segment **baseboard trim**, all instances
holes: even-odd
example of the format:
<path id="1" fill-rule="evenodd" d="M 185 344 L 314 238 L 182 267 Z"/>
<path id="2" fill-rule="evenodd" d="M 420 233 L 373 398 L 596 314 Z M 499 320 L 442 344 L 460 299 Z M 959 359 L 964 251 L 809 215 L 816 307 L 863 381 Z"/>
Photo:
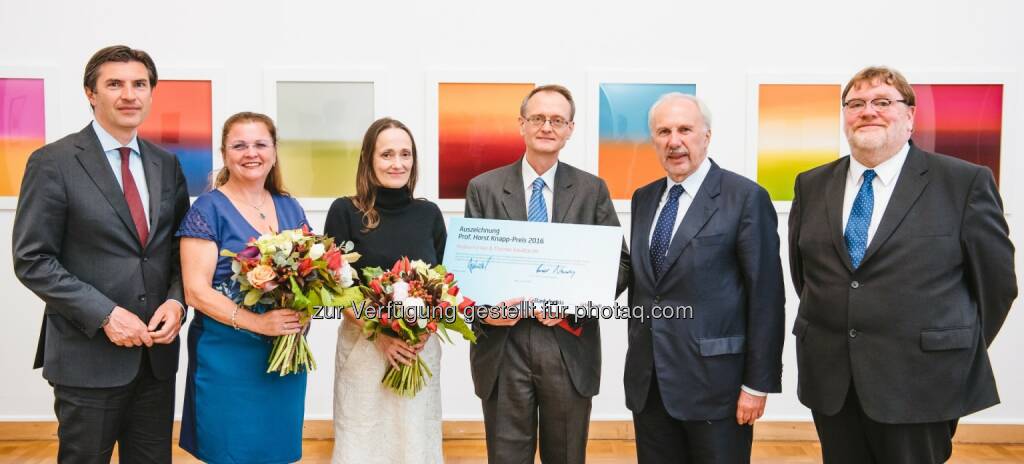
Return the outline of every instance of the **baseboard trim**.
<path id="1" fill-rule="evenodd" d="M 960 424 L 953 442 L 960 443 L 999 444 L 1024 444 L 1024 424 Z M 816 441 L 817 437 L 813 423 L 808 421 L 759 421 L 754 429 L 754 439 L 761 441 Z M 0 423 L 0 441 L 21 440 L 56 440 L 57 423 L 53 421 L 33 421 L 19 422 L 7 421 Z M 593 440 L 632 440 L 636 435 L 631 421 L 600 420 L 591 422 L 589 438 Z M 470 420 L 443 422 L 443 437 L 449 440 L 482 440 L 485 436 L 483 422 Z M 305 439 L 315 440 L 319 439 L 326 440 L 333 439 L 333 423 L 329 420 L 306 420 L 304 426 L 303 435 Z M 175 421 L 173 434 L 176 442 L 179 433 L 180 423 Z"/>

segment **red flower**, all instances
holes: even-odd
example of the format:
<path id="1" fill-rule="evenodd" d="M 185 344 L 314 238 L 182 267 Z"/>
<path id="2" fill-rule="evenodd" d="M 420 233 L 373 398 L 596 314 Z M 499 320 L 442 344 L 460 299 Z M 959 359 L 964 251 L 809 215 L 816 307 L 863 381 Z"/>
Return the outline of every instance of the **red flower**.
<path id="1" fill-rule="evenodd" d="M 454 296 L 458 295 L 458 290 L 459 292 L 458 286 L 453 286 L 449 288 L 447 293 L 451 296 Z"/>
<path id="2" fill-rule="evenodd" d="M 402 261 L 400 258 L 399 260 L 395 262 L 391 270 L 392 273 L 398 275 L 402 271 L 403 267 Z"/>
<path id="3" fill-rule="evenodd" d="M 464 314 L 468 314 L 470 307 L 475 305 L 474 301 L 467 297 L 464 297 L 462 302 L 457 309 Z"/>
<path id="4" fill-rule="evenodd" d="M 370 287 L 378 294 L 383 294 L 383 289 L 378 279 L 373 279 L 375 280 L 370 281 Z"/>
<path id="5" fill-rule="evenodd" d="M 437 328 L 437 326 L 436 322 L 432 321 L 431 321 L 426 324 L 426 329 L 432 333 L 436 332 Z"/>
<path id="6" fill-rule="evenodd" d="M 399 333 L 401 333 L 401 327 L 398 320 L 395 320 L 391 322 L 391 328 L 394 332 Z"/>
<path id="7" fill-rule="evenodd" d="M 326 262 L 329 269 L 333 271 L 336 271 L 340 269 L 342 265 L 342 256 L 340 251 L 336 247 L 332 247 L 329 251 L 326 252 L 323 258 Z"/>
<path id="8" fill-rule="evenodd" d="M 297 270 L 300 276 L 305 277 L 314 269 L 314 264 L 311 258 L 307 257 L 300 261 L 298 265 L 298 269 Z"/>
<path id="9" fill-rule="evenodd" d="M 444 282 L 445 284 L 449 284 L 453 281 L 455 276 L 451 273 L 447 273 L 445 277 L 444 278 Z"/>
<path id="10" fill-rule="evenodd" d="M 380 324 L 383 326 L 388 326 L 389 322 L 389 317 L 387 313 L 388 312 L 382 312 L 380 316 Z"/>
<path id="11" fill-rule="evenodd" d="M 302 224 L 302 232 L 304 236 L 309 236 L 313 235 L 308 225 L 308 224 L 303 223 L 305 224 Z"/>

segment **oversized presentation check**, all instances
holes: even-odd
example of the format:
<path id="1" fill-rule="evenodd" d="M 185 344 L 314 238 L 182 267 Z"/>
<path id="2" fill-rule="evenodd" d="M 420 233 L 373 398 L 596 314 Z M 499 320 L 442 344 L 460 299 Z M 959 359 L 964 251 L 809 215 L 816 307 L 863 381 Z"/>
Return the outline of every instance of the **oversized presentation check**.
<path id="1" fill-rule="evenodd" d="M 453 218 L 449 226 L 443 262 L 448 271 L 455 274 L 462 292 L 479 303 L 492 305 L 511 298 L 522 297 L 561 301 L 565 305 L 610 305 L 614 303 L 622 239 L 622 233 L 619 227 L 481 219 Z"/>

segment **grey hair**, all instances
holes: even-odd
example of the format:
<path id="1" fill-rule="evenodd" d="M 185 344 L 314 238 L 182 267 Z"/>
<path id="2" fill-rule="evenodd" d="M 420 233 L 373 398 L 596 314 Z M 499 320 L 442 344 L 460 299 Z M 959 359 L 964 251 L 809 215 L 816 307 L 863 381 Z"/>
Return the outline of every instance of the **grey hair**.
<path id="1" fill-rule="evenodd" d="M 690 101 L 696 104 L 701 114 L 707 129 L 711 129 L 712 116 L 710 110 L 703 100 L 693 95 L 676 92 L 672 92 L 661 95 L 658 99 L 650 108 L 648 116 L 648 122 L 649 130 L 653 132 L 653 117 L 656 109 L 661 105 L 670 101 L 682 99 Z"/>

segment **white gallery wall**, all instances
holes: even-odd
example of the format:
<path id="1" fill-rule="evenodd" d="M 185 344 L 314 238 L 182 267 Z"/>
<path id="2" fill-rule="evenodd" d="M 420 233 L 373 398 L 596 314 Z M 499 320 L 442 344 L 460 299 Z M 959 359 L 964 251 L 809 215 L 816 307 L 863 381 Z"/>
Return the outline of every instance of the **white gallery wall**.
<path id="1" fill-rule="evenodd" d="M 549 1 L 487 2 L 465 0 L 424 2 L 228 1 L 123 2 L 34 0 L 0 0 L 0 78 L 6 69 L 39 69 L 53 80 L 48 85 L 48 142 L 80 129 L 91 119 L 81 85 L 84 64 L 95 50 L 119 42 L 150 52 L 164 77 L 213 79 L 214 144 L 219 144 L 220 123 L 230 114 L 244 110 L 273 112 L 266 93 L 267 75 L 378 76 L 377 116 L 390 115 L 408 123 L 420 144 L 421 176 L 417 195 L 437 199 L 437 137 L 427 132 L 435 127 L 436 91 L 430 87 L 439 80 L 511 80 L 564 83 L 578 96 L 577 127 L 561 158 L 596 173 L 596 147 L 586 136 L 597 123 L 590 115 L 597 102 L 587 87 L 592 75 L 679 77 L 680 84 L 699 78 L 698 94 L 707 100 L 715 116 L 710 156 L 723 167 L 752 177 L 748 77 L 775 73 L 849 76 L 866 65 L 883 64 L 901 69 L 912 82 L 916 76 L 998 73 L 1005 78 L 1001 188 L 1014 243 L 1024 246 L 1024 190 L 1017 178 L 1024 173 L 1021 127 L 1024 104 L 1022 3 L 1016 1 L 714 2 L 710 1 L 618 2 Z M 14 199 L 0 199 L 0 348 L 0 420 L 53 420 L 51 388 L 31 366 L 44 305 L 13 276 L 10 249 Z M 990 352 L 1003 403 L 969 418 L 964 422 L 1024 424 L 1024 375 L 1018 355 L 1024 350 L 1024 318 L 1019 300 Z M 602 321 L 604 363 L 601 392 L 594 400 L 593 419 L 630 419 L 623 397 L 622 376 L 626 343 L 625 321 Z M 441 368 L 445 419 L 482 419 L 480 405 L 473 392 L 466 344 L 445 345 Z M 309 376 L 306 419 L 331 419 L 336 321 L 316 321 L 309 337 L 321 368 Z M 798 302 L 787 275 L 787 326 L 782 393 L 768 397 L 767 420 L 810 420 L 810 413 L 796 399 L 796 365 L 791 328 Z M 327 201 L 304 201 L 312 225 L 322 229 Z M 462 214 L 459 202 L 441 202 L 448 218 Z M 177 410 L 180 415 L 186 357 L 183 350 Z M 778 215 L 785 257 L 786 213 Z M 631 216 L 622 209 L 619 221 L 628 226 Z M 1024 268 L 1017 257 L 1018 286 Z"/>

